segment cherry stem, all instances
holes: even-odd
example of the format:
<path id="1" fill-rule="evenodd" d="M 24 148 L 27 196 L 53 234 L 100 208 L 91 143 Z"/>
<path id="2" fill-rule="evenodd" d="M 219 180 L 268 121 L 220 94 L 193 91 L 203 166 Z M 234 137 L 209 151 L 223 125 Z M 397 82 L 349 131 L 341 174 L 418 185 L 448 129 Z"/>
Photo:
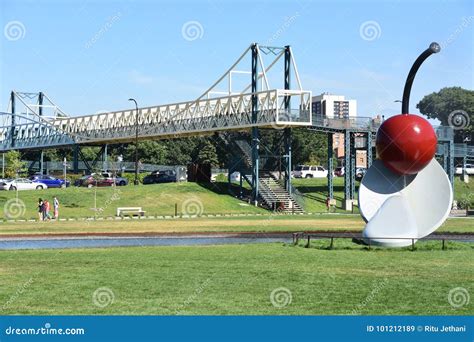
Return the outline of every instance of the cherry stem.
<path id="1" fill-rule="evenodd" d="M 429 48 L 422 52 L 416 60 L 412 66 L 407 77 L 405 84 L 402 101 L 402 114 L 409 114 L 409 104 L 410 94 L 413 82 L 416 74 L 418 70 L 421 65 L 428 57 L 434 53 L 438 53 L 441 49 L 440 45 L 435 42 L 430 44 Z"/>

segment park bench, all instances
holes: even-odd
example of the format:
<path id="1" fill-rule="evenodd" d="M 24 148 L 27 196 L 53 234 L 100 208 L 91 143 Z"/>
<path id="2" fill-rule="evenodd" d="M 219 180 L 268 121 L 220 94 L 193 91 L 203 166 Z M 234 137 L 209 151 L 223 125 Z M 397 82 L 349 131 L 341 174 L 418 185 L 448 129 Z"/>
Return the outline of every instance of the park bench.
<path id="1" fill-rule="evenodd" d="M 118 207 L 116 212 L 116 216 L 121 216 L 119 217 L 126 216 L 143 216 L 145 215 L 145 211 L 140 207 Z"/>

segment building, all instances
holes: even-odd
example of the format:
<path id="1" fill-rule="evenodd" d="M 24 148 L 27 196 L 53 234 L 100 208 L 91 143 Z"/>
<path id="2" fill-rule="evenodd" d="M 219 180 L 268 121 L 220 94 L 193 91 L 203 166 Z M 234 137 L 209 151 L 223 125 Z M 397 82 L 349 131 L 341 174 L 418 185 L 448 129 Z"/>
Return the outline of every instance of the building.
<path id="1" fill-rule="evenodd" d="M 327 93 L 323 93 L 323 94 L 312 97 L 312 110 L 313 116 L 325 117 L 330 118 L 342 118 L 357 117 L 357 100 L 346 100 L 345 96 L 339 95 L 335 95 Z"/>
<path id="2" fill-rule="evenodd" d="M 324 117 L 324 118 L 339 119 L 348 119 L 357 117 L 357 100 L 346 100 L 344 95 L 335 95 L 327 93 L 323 93 L 323 94 L 312 97 L 312 111 L 314 119 Z M 344 150 L 344 134 L 333 134 L 333 142 L 334 154 L 341 164 L 343 159 L 345 151 Z M 357 151 L 356 162 L 356 167 L 366 167 L 366 158 L 365 151 Z"/>

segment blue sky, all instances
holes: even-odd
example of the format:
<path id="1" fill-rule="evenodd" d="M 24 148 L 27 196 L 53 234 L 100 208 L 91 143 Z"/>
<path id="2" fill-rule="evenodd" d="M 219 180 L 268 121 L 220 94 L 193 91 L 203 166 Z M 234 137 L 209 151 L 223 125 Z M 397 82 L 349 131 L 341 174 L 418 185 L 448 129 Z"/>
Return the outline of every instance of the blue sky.
<path id="1" fill-rule="evenodd" d="M 390 115 L 400 113 L 400 104 L 392 102 L 401 98 L 406 75 L 414 60 L 433 40 L 439 42 L 443 48 L 441 53 L 431 57 L 421 68 L 414 83 L 411 100 L 411 113 L 418 113 L 414 105 L 425 95 L 446 86 L 458 86 L 474 89 L 473 62 L 474 14 L 472 1 L 220 1 L 42 1 L 2 0 L 0 4 L 0 49 L 1 53 L 0 76 L 0 110 L 6 110 L 10 90 L 29 91 L 44 91 L 69 114 L 90 114 L 105 110 L 118 110 L 130 107 L 128 97 L 136 97 L 141 107 L 195 99 L 208 88 L 252 42 L 292 46 L 304 88 L 316 94 L 326 91 L 358 100 L 359 116 Z M 193 21 L 199 23 L 197 39 L 183 36 L 183 25 Z"/>

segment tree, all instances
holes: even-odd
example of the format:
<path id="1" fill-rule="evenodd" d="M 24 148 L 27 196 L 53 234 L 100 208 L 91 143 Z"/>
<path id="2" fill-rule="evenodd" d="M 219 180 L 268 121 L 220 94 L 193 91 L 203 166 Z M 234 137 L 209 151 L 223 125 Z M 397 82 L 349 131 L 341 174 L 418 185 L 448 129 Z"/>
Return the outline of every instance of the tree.
<path id="1" fill-rule="evenodd" d="M 463 142 L 467 137 L 472 141 L 474 118 L 474 91 L 461 88 L 462 87 L 446 87 L 437 92 L 425 96 L 416 106 L 423 115 L 430 119 L 438 119 L 443 126 L 452 126 L 455 130 L 455 142 Z"/>
<path id="2" fill-rule="evenodd" d="M 204 140 L 203 144 L 200 146 L 198 154 L 197 161 L 202 164 L 211 164 L 211 166 L 216 166 L 219 164 L 215 145 L 214 145 L 208 140 Z"/>
<path id="3" fill-rule="evenodd" d="M 311 163 L 309 164 L 318 164 L 323 166 L 327 165 L 327 135 L 323 133 L 308 131 L 310 130 L 297 128 L 293 129 L 292 148 L 292 164 L 294 165 Z"/>
<path id="4" fill-rule="evenodd" d="M 12 151 L 8 151 L 5 155 L 5 177 L 8 178 L 15 178 L 19 175 L 18 174 L 26 170 L 26 163 L 21 161 L 21 156 L 20 152 L 15 150 L 10 150 Z"/>
<path id="5" fill-rule="evenodd" d="M 166 147 L 161 142 L 155 141 L 140 141 L 138 144 L 138 154 L 139 160 L 143 163 L 151 164 L 162 165 L 166 164 L 167 155 L 167 151 Z M 135 161 L 135 144 L 131 143 L 125 148 L 124 153 L 124 159 L 128 161 Z"/>

